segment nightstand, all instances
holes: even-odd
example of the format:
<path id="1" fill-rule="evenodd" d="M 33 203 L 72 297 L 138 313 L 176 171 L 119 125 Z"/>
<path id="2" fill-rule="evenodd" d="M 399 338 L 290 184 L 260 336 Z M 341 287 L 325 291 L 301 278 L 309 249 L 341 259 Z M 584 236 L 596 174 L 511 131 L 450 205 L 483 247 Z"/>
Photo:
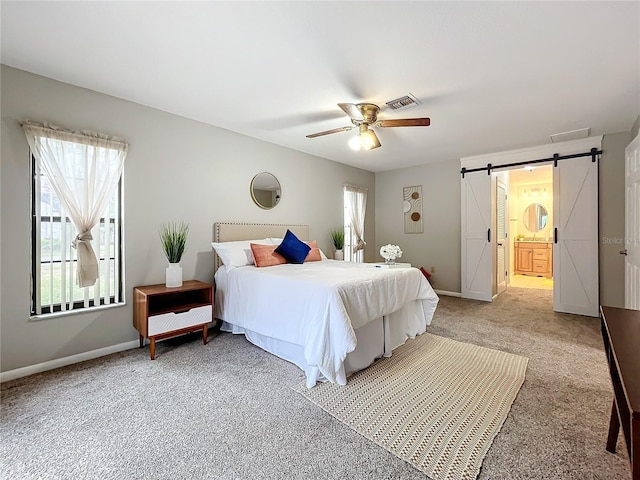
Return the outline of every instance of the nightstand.
<path id="1" fill-rule="evenodd" d="M 150 338 L 150 359 L 155 360 L 155 341 L 160 339 L 201 330 L 203 331 L 203 344 L 207 344 L 207 332 L 208 326 L 213 320 L 213 285 L 195 280 L 185 281 L 181 287 L 167 287 L 163 284 L 137 287 L 133 288 L 134 306 L 133 325 L 139 333 L 140 347 L 144 347 L 144 338 Z"/>
<path id="2" fill-rule="evenodd" d="M 411 268 L 411 264 L 409 263 L 400 263 L 388 264 L 384 262 L 378 262 L 380 263 L 375 263 L 369 264 L 376 268 L 389 269 L 407 268 Z"/>

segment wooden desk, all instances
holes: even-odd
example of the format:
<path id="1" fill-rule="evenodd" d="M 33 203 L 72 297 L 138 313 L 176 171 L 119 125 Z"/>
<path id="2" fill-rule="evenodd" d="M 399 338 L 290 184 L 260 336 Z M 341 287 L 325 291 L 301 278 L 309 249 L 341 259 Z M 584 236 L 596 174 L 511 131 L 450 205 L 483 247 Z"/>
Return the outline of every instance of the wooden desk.
<path id="1" fill-rule="evenodd" d="M 601 306 L 601 329 L 614 392 L 614 398 L 611 415 L 608 438 L 606 447 L 607 451 L 614 453 L 619 432 L 621 425 L 629 455 L 631 466 L 632 480 L 640 480 L 640 311 Z"/>

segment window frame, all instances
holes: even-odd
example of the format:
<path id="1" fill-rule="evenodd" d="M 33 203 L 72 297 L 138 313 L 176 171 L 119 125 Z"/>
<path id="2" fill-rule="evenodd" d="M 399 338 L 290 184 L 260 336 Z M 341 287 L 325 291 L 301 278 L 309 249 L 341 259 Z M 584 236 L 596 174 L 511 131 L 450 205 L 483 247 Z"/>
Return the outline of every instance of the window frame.
<path id="1" fill-rule="evenodd" d="M 42 285 L 42 276 L 41 271 L 38 267 L 43 265 L 41 254 L 41 235 L 43 218 L 38 208 L 42 198 L 42 183 L 40 179 L 45 175 L 38 167 L 36 157 L 30 151 L 31 179 L 31 236 L 30 258 L 31 266 L 30 319 L 37 319 L 48 318 L 55 316 L 83 313 L 125 305 L 124 266 L 124 171 L 120 177 L 114 193 L 116 214 L 101 217 L 101 221 L 96 227 L 102 224 L 114 225 L 117 241 L 108 244 L 113 246 L 113 254 L 108 257 L 117 265 L 118 276 L 114 276 L 114 291 L 110 292 L 108 304 L 105 296 L 100 294 L 97 306 L 95 296 L 85 299 L 56 303 L 44 306 L 40 305 L 40 312 L 37 311 L 37 296 L 41 295 Z M 54 224 L 58 223 L 62 224 L 62 218 L 74 228 L 70 218 L 66 215 L 52 215 L 46 217 L 48 223 Z M 97 256 L 101 265 L 105 260 L 98 249 Z M 45 264 L 62 263 L 63 260 L 53 260 L 44 262 Z M 67 261 L 77 264 L 77 257 Z M 62 309 L 62 303 L 66 304 L 68 308 Z M 52 189 L 51 194 L 56 195 Z"/>

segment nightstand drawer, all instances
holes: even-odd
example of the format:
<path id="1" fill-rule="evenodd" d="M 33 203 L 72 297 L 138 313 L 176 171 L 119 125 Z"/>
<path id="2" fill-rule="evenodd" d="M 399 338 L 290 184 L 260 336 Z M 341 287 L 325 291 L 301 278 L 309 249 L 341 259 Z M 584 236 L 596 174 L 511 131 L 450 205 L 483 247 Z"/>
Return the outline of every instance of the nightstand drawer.
<path id="1" fill-rule="evenodd" d="M 148 336 L 151 336 L 182 329 L 197 325 L 209 323 L 212 321 L 212 305 L 204 305 L 206 306 L 196 307 L 184 312 L 177 313 L 171 312 L 163 314 L 148 317 Z"/>

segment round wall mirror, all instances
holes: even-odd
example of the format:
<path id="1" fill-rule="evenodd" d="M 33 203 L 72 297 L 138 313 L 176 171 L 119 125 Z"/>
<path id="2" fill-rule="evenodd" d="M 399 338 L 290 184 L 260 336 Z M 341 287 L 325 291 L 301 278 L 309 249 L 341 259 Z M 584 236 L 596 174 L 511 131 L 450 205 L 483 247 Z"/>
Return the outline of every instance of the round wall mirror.
<path id="1" fill-rule="evenodd" d="M 528 206 L 525 210 L 524 215 L 524 224 L 527 229 L 532 232 L 537 232 L 545 228 L 547 224 L 548 220 L 548 213 L 546 209 L 543 205 L 537 203 L 533 203 Z"/>
<path id="2" fill-rule="evenodd" d="M 261 208 L 266 209 L 270 209 L 276 206 L 279 202 L 281 198 L 281 187 L 279 181 L 273 174 L 266 172 L 261 172 L 254 176 L 251 182 L 250 187 L 251 196 L 254 202 Z"/>

